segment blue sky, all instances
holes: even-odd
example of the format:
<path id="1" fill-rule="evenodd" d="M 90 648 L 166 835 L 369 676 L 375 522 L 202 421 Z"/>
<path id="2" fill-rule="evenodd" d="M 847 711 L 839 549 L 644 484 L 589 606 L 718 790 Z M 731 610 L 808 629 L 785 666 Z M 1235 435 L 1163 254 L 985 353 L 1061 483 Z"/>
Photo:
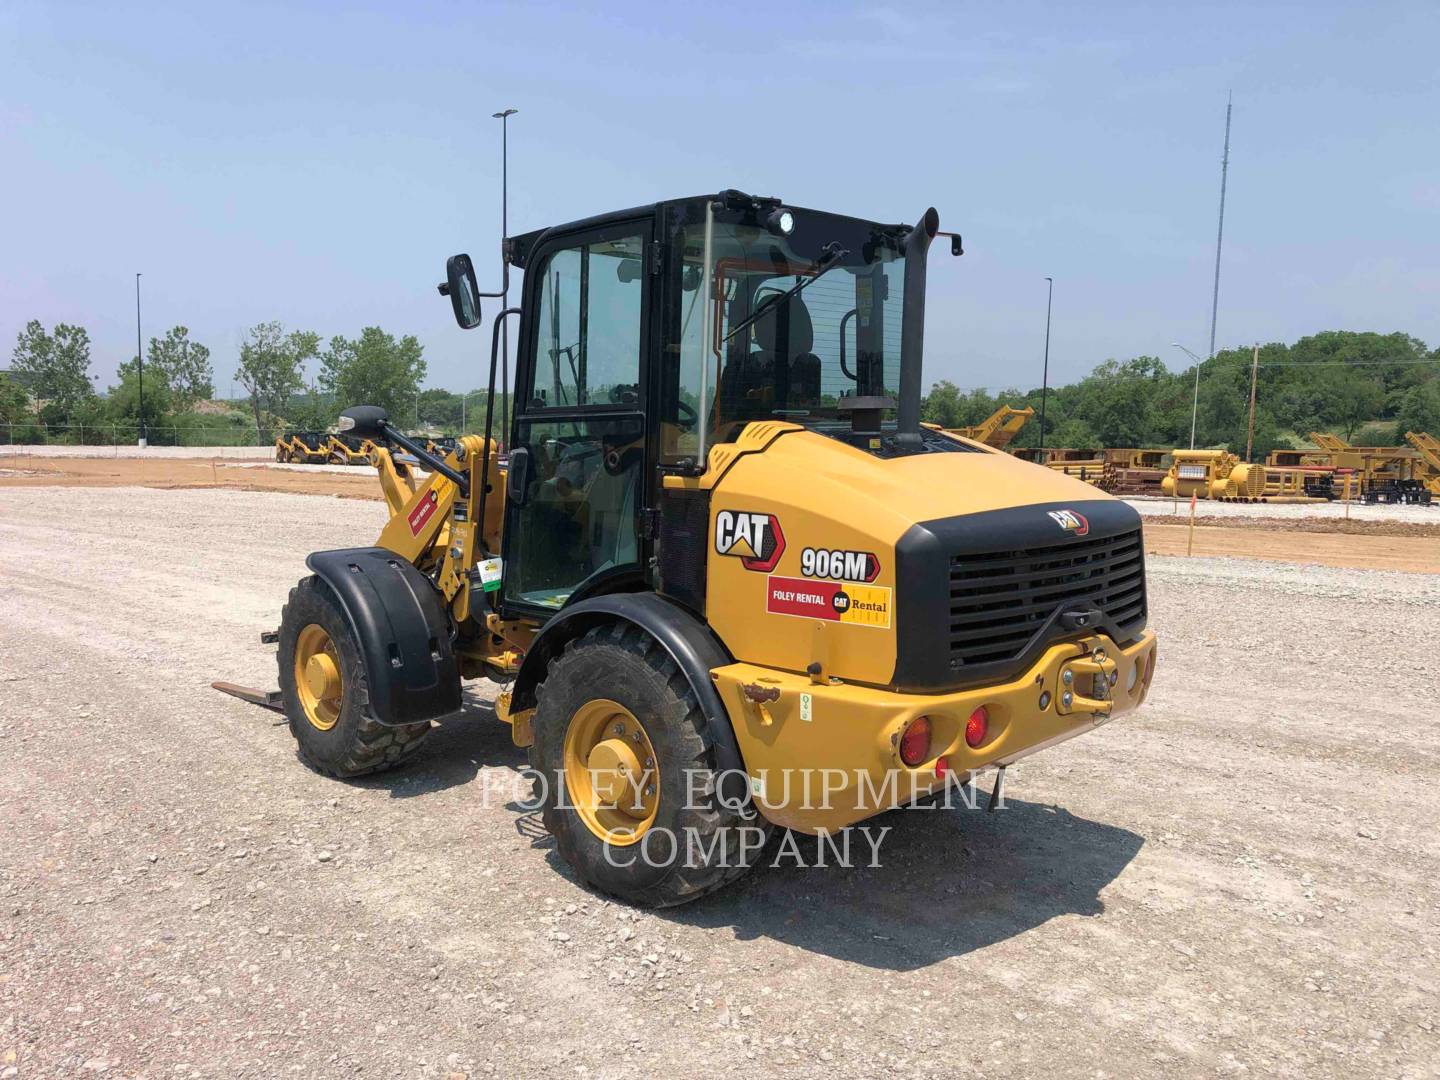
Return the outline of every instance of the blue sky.
<path id="1" fill-rule="evenodd" d="M 218 391 L 226 394 L 243 330 L 268 318 L 330 336 L 373 324 L 421 338 L 434 386 L 477 387 L 489 334 L 459 332 L 434 288 L 449 252 L 468 249 L 485 266 L 499 244 L 499 107 L 519 108 L 511 122 L 511 224 L 514 232 L 657 199 L 733 187 L 879 220 L 913 220 L 930 203 L 966 238 L 966 257 L 931 256 L 926 375 L 968 386 L 1039 384 L 1046 274 L 1056 277 L 1052 377 L 1065 382 L 1107 358 L 1152 353 L 1182 367 L 1171 340 L 1205 351 L 1226 91 L 1236 98 L 1218 345 L 1289 339 L 1326 328 L 1405 330 L 1440 345 L 1440 67 L 1440 5 L 1409 3 L 780 5 L 335 4 L 125 5 L 11 1 L 0 7 L 0 366 L 27 318 L 85 324 L 102 386 L 134 348 L 134 271 L 144 271 L 146 338 L 180 322 L 212 348 Z"/>

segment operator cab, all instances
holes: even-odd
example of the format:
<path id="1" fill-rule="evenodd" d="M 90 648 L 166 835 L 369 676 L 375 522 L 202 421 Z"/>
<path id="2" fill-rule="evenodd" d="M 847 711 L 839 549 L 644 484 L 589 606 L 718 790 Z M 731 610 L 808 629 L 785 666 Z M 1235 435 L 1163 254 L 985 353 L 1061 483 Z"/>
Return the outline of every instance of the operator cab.
<path id="1" fill-rule="evenodd" d="M 788 421 L 881 455 L 965 451 L 966 446 L 918 427 L 925 254 L 939 224 L 933 209 L 916 225 L 888 224 L 782 205 L 778 200 L 729 191 L 623 211 L 510 237 L 505 246 L 507 264 L 523 269 L 513 417 L 504 440 L 510 448 L 501 608 L 510 617 L 543 618 L 581 595 L 652 587 L 651 547 L 662 508 L 662 474 L 702 474 L 710 447 L 731 442 L 753 421 Z M 462 327 L 478 325 L 480 299 L 469 258 L 455 256 L 446 287 Z"/>

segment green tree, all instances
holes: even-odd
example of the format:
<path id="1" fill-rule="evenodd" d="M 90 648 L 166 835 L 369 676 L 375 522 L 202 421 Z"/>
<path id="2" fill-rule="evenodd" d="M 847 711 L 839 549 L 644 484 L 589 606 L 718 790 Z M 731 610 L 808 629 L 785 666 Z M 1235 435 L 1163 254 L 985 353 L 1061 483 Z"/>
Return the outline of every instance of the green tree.
<path id="1" fill-rule="evenodd" d="M 28 389 L 35 400 L 37 409 L 44 403 L 49 405 L 60 420 L 66 419 L 81 404 L 95 395 L 89 376 L 90 344 L 87 331 L 82 327 L 58 323 L 53 333 L 48 333 L 39 321 L 31 320 L 18 335 L 12 355 L 12 369 Z"/>
<path id="2" fill-rule="evenodd" d="M 1428 433 L 1440 439 L 1440 378 L 1436 378 L 1425 384 L 1413 387 L 1406 392 L 1399 402 L 1393 442 L 1397 445 L 1405 445 L 1405 436 L 1408 432 Z"/>
<path id="3" fill-rule="evenodd" d="M 1356 369 L 1328 367 L 1322 381 L 1326 402 L 1325 417 L 1332 424 L 1340 426 L 1347 441 L 1352 439 L 1356 431 L 1368 421 L 1378 416 L 1385 403 L 1385 393 L 1381 381 Z"/>
<path id="4" fill-rule="evenodd" d="M 338 336 L 332 338 L 329 347 L 321 357 L 320 385 L 335 394 L 340 408 L 363 404 L 377 405 L 386 410 L 400 423 L 405 419 L 414 420 L 417 409 L 418 388 L 428 369 L 422 357 L 422 347 L 414 336 L 407 335 L 399 339 L 377 327 L 365 327 L 357 339 L 351 340 Z"/>
<path id="5" fill-rule="evenodd" d="M 312 386 L 304 394 L 294 397 L 287 407 L 286 418 L 290 425 L 300 430 L 327 430 L 337 424 L 339 410 L 334 404 L 330 395 L 322 393 Z"/>
<path id="6" fill-rule="evenodd" d="M 1163 362 L 1154 357 L 1141 356 L 1122 363 L 1111 360 L 1099 366 L 1081 385 L 1088 398 L 1077 416 L 1089 425 L 1103 447 L 1138 447 L 1146 444 L 1152 427 L 1151 404 L 1169 377 Z"/>
<path id="7" fill-rule="evenodd" d="M 29 410 L 29 398 L 24 389 L 6 372 L 0 372 L 0 423 L 11 425 L 22 422 L 27 419 L 26 414 Z"/>
<path id="8" fill-rule="evenodd" d="M 120 365 L 118 372 L 120 382 L 109 389 L 106 400 L 107 414 L 111 422 L 150 429 L 173 426 L 170 415 L 174 404 L 173 395 L 163 378 L 145 378 L 142 403 L 140 374 L 134 358 Z"/>
<path id="9" fill-rule="evenodd" d="M 419 395 L 419 407 L 421 423 L 439 428 L 446 432 L 459 432 L 462 414 L 460 395 L 444 389 L 432 388 L 421 391 Z M 479 399 L 483 402 L 483 393 Z"/>
<path id="10" fill-rule="evenodd" d="M 213 398 L 213 372 L 210 360 L 210 350 L 201 343 L 190 341 L 188 327 L 176 326 L 168 331 L 163 339 L 150 338 L 146 364 L 148 374 L 152 371 L 164 381 L 177 409 L 186 410 L 197 401 Z"/>
<path id="11" fill-rule="evenodd" d="M 1083 419 L 1067 419 L 1052 428 L 1047 435 L 1046 443 L 1048 447 L 1071 448 L 1099 448 L 1104 445 L 1098 435 Z"/>
<path id="12" fill-rule="evenodd" d="M 236 377 L 249 393 L 256 426 L 257 443 L 268 441 L 262 418 L 264 412 L 276 417 L 288 404 L 291 396 L 303 389 L 302 367 L 305 361 L 317 355 L 319 347 L 319 335 L 309 331 L 295 331 L 287 334 L 281 322 L 274 321 L 253 326 L 242 345 Z"/>

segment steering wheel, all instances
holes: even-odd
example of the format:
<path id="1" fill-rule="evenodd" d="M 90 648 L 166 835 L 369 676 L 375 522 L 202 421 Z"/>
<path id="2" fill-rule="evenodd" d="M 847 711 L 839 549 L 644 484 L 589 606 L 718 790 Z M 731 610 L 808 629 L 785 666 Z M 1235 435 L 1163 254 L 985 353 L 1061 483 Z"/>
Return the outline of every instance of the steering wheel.
<path id="1" fill-rule="evenodd" d="M 687 432 L 695 429 L 699 419 L 697 411 L 685 401 L 676 399 L 677 417 L 677 426 Z"/>

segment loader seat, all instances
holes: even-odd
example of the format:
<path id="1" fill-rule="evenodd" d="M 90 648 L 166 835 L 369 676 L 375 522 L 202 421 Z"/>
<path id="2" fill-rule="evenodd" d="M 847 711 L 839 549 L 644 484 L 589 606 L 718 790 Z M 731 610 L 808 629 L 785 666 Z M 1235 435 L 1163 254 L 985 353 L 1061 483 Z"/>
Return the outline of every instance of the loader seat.
<path id="1" fill-rule="evenodd" d="M 724 420 L 745 421 L 771 417 L 776 409 L 801 409 L 819 405 L 821 393 L 821 360 L 812 352 L 814 339 L 813 321 L 802 295 L 796 295 L 785 304 L 760 316 L 752 326 L 757 348 L 727 363 L 720 379 L 720 403 Z M 762 293 L 759 304 L 776 303 L 777 293 L 767 297 Z"/>

